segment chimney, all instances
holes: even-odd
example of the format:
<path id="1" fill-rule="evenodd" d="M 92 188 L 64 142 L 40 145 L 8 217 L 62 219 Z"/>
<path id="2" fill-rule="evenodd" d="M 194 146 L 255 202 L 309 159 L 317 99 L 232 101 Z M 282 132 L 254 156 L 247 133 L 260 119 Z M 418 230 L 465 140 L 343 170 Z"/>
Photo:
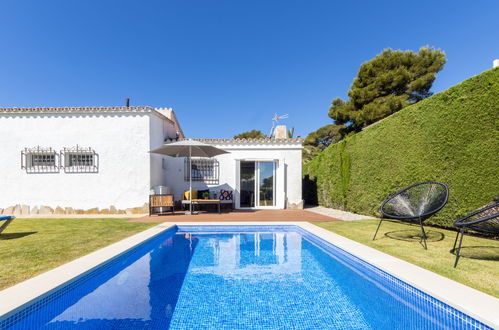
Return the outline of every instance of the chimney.
<path id="1" fill-rule="evenodd" d="M 493 62 L 493 68 L 499 67 L 499 59 L 495 59 Z"/>
<path id="2" fill-rule="evenodd" d="M 286 139 L 287 137 L 287 130 L 285 125 L 279 125 L 275 127 L 274 132 L 274 138 L 277 139 Z"/>
<path id="3" fill-rule="evenodd" d="M 129 98 L 125 98 L 125 106 L 128 107 L 130 106 L 130 99 Z"/>

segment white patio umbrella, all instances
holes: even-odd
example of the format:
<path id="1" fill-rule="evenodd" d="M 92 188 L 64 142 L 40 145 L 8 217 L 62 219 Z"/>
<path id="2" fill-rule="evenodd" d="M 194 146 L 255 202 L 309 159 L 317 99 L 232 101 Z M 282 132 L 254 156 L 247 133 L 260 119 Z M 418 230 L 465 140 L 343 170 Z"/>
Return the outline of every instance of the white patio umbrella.
<path id="1" fill-rule="evenodd" d="M 192 157 L 211 157 L 222 154 L 227 153 L 227 151 L 220 149 L 208 144 L 193 140 L 187 139 L 165 144 L 160 147 L 150 151 L 150 153 L 153 153 L 165 155 L 173 157 L 189 157 L 189 185 L 190 211 L 188 214 L 192 214 Z"/>

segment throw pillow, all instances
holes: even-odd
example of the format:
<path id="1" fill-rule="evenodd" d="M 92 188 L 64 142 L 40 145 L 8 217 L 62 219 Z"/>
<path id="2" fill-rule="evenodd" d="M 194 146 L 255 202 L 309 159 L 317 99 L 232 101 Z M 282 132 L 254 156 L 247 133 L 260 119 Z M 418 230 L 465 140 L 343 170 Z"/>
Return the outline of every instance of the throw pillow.
<path id="1" fill-rule="evenodd" d="M 229 190 L 220 189 L 220 200 L 232 200 L 233 198 L 233 192 Z"/>
<path id="2" fill-rule="evenodd" d="M 193 190 L 189 191 L 185 191 L 183 197 L 184 200 L 190 200 L 190 194 L 192 191 L 192 199 L 196 199 L 198 198 L 198 194 L 197 190 Z"/>

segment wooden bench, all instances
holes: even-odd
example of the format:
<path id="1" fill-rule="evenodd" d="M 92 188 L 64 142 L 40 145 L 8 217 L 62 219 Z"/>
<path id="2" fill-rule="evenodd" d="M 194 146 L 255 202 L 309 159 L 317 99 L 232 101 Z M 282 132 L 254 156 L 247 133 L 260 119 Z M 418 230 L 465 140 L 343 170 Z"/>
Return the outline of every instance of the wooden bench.
<path id="1" fill-rule="evenodd" d="M 158 194 L 156 195 L 150 195 L 149 198 L 149 215 L 156 214 L 163 214 L 163 212 L 158 212 L 154 213 L 154 209 L 157 208 L 162 208 L 164 207 L 171 208 L 171 212 L 173 215 L 174 211 L 174 196 L 171 194 Z"/>

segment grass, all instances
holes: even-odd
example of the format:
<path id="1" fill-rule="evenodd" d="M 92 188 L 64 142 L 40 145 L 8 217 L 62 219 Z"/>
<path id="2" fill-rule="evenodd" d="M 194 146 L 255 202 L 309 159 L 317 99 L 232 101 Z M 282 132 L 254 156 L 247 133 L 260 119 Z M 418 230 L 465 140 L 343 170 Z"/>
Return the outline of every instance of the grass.
<path id="1" fill-rule="evenodd" d="M 156 225 L 151 223 L 132 223 L 125 219 L 90 219 L 85 219 L 15 219 L 5 231 L 0 234 L 0 248 L 2 252 L 0 256 L 0 290 L 8 287 L 63 264 L 136 233 Z"/>
<path id="2" fill-rule="evenodd" d="M 312 160 L 304 165 L 304 174 L 315 180 L 317 194 L 320 205 L 328 207 L 339 208 L 361 214 L 378 215 L 379 206 L 388 195 L 414 183 L 429 180 L 441 181 L 449 186 L 449 203 L 428 222 L 438 225 L 452 227 L 453 222 L 462 216 L 492 201 L 497 195 L 499 187 L 496 179 L 499 175 L 499 155 L 496 151 L 499 138 L 499 116 L 497 116 L 499 100 L 499 67 L 484 72 L 427 99 L 405 108 L 369 128 L 325 149 Z"/>
<path id="3" fill-rule="evenodd" d="M 454 243 L 456 232 L 432 227 L 425 227 L 429 238 L 427 251 L 418 241 L 410 238 L 420 234 L 420 228 L 397 223 L 383 222 L 377 237 L 375 241 L 371 241 L 379 221 L 375 220 L 360 220 L 353 221 L 315 223 L 316 225 L 398 258 L 409 262 L 488 294 L 499 298 L 499 241 L 469 236 L 465 236 L 463 241 L 462 256 L 459 261 L 457 268 L 453 268 L 455 255 L 450 253 Z"/>

